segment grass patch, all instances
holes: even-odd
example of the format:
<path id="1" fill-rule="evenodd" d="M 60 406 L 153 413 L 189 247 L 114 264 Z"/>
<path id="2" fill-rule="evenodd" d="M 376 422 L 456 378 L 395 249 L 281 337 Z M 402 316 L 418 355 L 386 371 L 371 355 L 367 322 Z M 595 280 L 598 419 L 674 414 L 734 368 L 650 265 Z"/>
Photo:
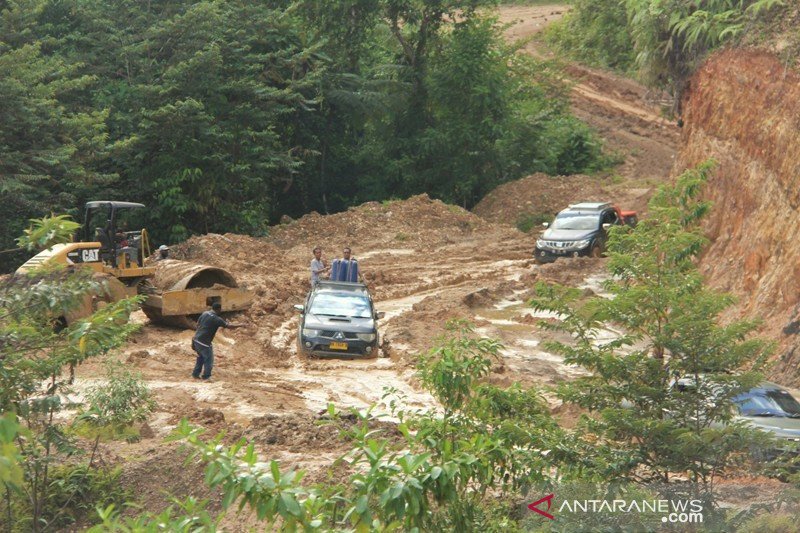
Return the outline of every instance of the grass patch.
<path id="1" fill-rule="evenodd" d="M 531 232 L 534 228 L 541 227 L 541 223 L 552 221 L 553 215 L 549 213 L 522 213 L 517 217 L 516 224 L 517 229 L 525 233 Z"/>
<path id="2" fill-rule="evenodd" d="M 134 425 L 96 425 L 90 421 L 77 421 L 72 427 L 71 431 L 76 435 L 85 439 L 94 441 L 96 438 L 101 442 L 121 441 L 132 442 L 136 442 L 140 440 L 140 432 Z"/>

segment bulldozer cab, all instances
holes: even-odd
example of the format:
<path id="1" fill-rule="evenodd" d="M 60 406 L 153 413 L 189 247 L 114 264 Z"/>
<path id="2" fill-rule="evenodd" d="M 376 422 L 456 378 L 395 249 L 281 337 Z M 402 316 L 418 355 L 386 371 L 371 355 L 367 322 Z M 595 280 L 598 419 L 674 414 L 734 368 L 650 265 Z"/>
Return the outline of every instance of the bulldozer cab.
<path id="1" fill-rule="evenodd" d="M 85 204 L 85 209 L 82 242 L 100 242 L 97 259 L 115 269 L 141 268 L 145 258 L 149 256 L 151 252 L 147 232 L 138 223 L 138 212 L 144 205 L 139 203 L 115 201 L 90 201 Z"/>

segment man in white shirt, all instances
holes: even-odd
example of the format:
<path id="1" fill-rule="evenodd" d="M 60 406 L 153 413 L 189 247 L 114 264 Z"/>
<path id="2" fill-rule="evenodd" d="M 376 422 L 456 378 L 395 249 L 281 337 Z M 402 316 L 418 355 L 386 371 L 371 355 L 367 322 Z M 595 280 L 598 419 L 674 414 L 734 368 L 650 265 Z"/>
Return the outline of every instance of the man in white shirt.
<path id="1" fill-rule="evenodd" d="M 311 261 L 310 267 L 311 273 L 310 279 L 312 288 L 318 283 L 320 274 L 327 272 L 329 268 L 326 263 L 321 257 L 322 253 L 322 249 L 318 246 L 313 249 L 314 258 Z"/>

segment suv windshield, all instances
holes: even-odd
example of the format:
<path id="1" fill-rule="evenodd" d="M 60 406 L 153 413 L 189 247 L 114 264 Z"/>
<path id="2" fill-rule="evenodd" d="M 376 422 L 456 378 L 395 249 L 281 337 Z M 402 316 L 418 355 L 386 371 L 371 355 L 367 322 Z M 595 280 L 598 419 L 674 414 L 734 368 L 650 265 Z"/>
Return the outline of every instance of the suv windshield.
<path id="1" fill-rule="evenodd" d="M 751 391 L 741 395 L 737 396 L 734 400 L 738 407 L 741 414 L 745 416 L 757 416 L 800 417 L 800 403 L 787 392 L 783 391 L 768 390 L 766 391 Z"/>
<path id="2" fill-rule="evenodd" d="M 562 216 L 555 219 L 552 226 L 553 229 L 570 230 L 596 230 L 599 226 L 599 216 Z"/>
<path id="3" fill-rule="evenodd" d="M 372 316 L 370 301 L 366 296 L 355 294 L 327 293 L 319 293 L 313 299 L 310 305 L 309 312 L 316 315 L 331 316 L 338 316 L 354 318 L 371 318 Z"/>

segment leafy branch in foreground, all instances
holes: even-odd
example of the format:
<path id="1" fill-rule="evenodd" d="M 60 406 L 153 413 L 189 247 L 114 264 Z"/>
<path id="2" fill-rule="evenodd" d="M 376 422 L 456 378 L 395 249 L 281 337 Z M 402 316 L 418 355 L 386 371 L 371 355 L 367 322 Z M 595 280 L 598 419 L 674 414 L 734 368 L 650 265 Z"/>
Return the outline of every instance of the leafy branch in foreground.
<path id="1" fill-rule="evenodd" d="M 95 279 L 89 270 L 58 267 L 42 267 L 25 274 L 15 275 L 0 282 L 0 408 L 3 413 L 12 413 L 21 429 L 14 437 L 20 467 L 24 473 L 22 484 L 5 484 L 5 498 L 0 504 L 0 526 L 35 530 L 68 526 L 71 515 L 63 507 L 83 504 L 71 496 L 59 498 L 61 487 L 74 487 L 75 475 L 85 480 L 90 478 L 105 482 L 105 476 L 91 477 L 88 471 L 53 468 L 67 457 L 82 453 L 72 436 L 67 434 L 58 415 L 67 405 L 65 401 L 68 384 L 62 377 L 62 369 L 105 353 L 121 345 L 136 326 L 128 322 L 129 315 L 140 303 L 139 297 L 122 300 L 97 309 L 93 314 L 65 326 L 59 320 L 106 290 L 104 284 Z M 51 217 L 19 241 L 40 247 L 65 239 L 72 229 L 72 224 L 63 217 Z"/>
<path id="2" fill-rule="evenodd" d="M 55 244 L 70 242 L 75 231 L 80 228 L 80 224 L 71 220 L 71 217 L 67 215 L 54 215 L 54 216 L 30 220 L 31 225 L 25 230 L 23 235 L 17 239 L 18 248 L 31 252 L 45 249 Z"/>

